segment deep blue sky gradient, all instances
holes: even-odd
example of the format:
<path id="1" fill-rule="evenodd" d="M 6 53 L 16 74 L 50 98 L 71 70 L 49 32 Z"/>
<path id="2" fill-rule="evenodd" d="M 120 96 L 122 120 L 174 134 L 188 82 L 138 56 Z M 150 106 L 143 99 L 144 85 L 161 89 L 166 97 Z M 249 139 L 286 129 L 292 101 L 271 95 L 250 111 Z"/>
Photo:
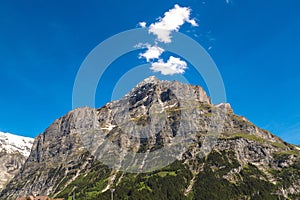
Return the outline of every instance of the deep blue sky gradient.
<path id="1" fill-rule="evenodd" d="M 160 16 L 177 3 L 182 6 L 189 6 L 192 10 L 192 17 L 196 17 L 199 24 L 198 29 L 185 26 L 180 31 L 192 37 L 207 49 L 211 47 L 208 51 L 216 63 L 224 80 L 228 100 L 236 113 L 244 116 L 257 125 L 271 131 L 289 142 L 300 144 L 300 94 L 299 90 L 300 82 L 300 2 L 296 0 L 254 0 L 250 1 L 240 0 L 234 0 L 229 4 L 222 0 L 193 0 L 163 1 L 159 0 L 149 1 L 138 0 L 126 1 L 122 0 L 80 1 L 21 1 L 12 0 L 8 1 L 0 1 L 0 90 L 1 94 L 0 103 L 0 130 L 27 136 L 33 137 L 42 132 L 56 119 L 72 109 L 72 88 L 76 74 L 81 64 L 90 51 L 101 42 L 113 35 L 123 31 L 137 27 L 137 23 L 141 21 L 152 23 Z M 138 64 L 137 54 L 132 54 L 117 60 L 112 68 L 106 72 L 102 85 L 98 88 L 96 105 L 101 106 L 110 100 L 112 85 L 116 84 L 117 77 L 130 68 L 133 63 Z M 197 80 L 189 80 L 193 83 L 202 84 Z"/>

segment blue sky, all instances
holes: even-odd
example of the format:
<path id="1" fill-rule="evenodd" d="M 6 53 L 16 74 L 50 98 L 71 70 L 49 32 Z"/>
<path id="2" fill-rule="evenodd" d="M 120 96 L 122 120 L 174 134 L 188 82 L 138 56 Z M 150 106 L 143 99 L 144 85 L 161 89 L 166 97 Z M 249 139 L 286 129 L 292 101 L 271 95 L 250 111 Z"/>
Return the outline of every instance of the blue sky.
<path id="1" fill-rule="evenodd" d="M 77 71 L 89 52 L 101 42 L 118 33 L 137 27 L 139 22 L 144 21 L 148 24 L 154 23 L 176 4 L 191 8 L 191 18 L 195 19 L 200 26 L 196 27 L 186 24 L 180 28 L 180 32 L 184 33 L 191 37 L 205 47 L 215 62 L 221 74 L 226 88 L 227 100 L 232 106 L 236 113 L 244 116 L 260 127 L 267 129 L 291 143 L 300 144 L 300 95 L 299 91 L 300 81 L 300 2 L 296 0 L 268 0 L 264 1 L 224 0 L 146 1 L 103 0 L 99 1 L 41 1 L 0 1 L 0 90 L 1 94 L 0 103 L 0 131 L 15 133 L 22 135 L 33 137 L 42 132 L 56 119 L 72 109 L 72 90 Z M 134 65 L 144 63 L 138 56 L 138 51 L 121 57 L 110 66 L 102 78 L 97 91 L 96 105 L 100 107 L 111 99 L 112 88 L 120 77 Z M 188 68 L 185 73 L 191 83 L 196 84 L 204 84 L 200 79 L 193 79 L 192 70 Z"/>

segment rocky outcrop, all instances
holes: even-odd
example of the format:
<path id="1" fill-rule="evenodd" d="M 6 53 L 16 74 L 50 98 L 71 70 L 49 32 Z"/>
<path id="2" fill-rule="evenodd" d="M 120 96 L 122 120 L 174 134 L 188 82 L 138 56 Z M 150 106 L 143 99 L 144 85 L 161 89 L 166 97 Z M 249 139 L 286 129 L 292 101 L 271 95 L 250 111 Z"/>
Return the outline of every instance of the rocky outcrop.
<path id="1" fill-rule="evenodd" d="M 91 158 L 82 144 L 81 139 L 76 130 L 80 130 L 84 128 L 87 123 L 87 128 L 89 128 L 89 118 L 96 110 L 89 108 L 81 108 L 70 112 L 65 116 L 55 121 L 50 127 L 45 130 L 45 132 L 35 138 L 30 155 L 18 174 L 6 188 L 3 192 L 9 191 L 10 195 L 4 198 L 12 199 L 33 194 L 38 195 L 40 194 L 45 195 L 51 194 L 55 192 L 57 187 L 63 187 L 63 184 L 66 184 L 81 173 L 81 170 L 85 169 L 89 163 Z M 61 185 L 61 181 L 65 178 L 66 182 Z"/>

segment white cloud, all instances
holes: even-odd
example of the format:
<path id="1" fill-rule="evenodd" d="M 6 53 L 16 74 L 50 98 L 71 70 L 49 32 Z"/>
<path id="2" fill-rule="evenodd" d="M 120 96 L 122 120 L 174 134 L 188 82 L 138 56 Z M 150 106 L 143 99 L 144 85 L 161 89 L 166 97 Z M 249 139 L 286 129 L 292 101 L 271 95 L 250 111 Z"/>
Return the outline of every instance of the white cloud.
<path id="1" fill-rule="evenodd" d="M 146 28 L 146 24 L 148 23 L 145 22 L 139 22 L 139 26 L 142 28 Z"/>
<path id="2" fill-rule="evenodd" d="M 187 68 L 187 63 L 179 58 L 172 56 L 171 55 L 166 63 L 161 57 L 161 56 L 165 50 L 157 45 L 159 42 L 168 43 L 172 43 L 172 38 L 171 34 L 175 31 L 179 31 L 180 27 L 187 22 L 193 26 L 198 26 L 197 22 L 193 19 L 190 19 L 191 9 L 187 7 L 182 7 L 176 4 L 173 8 L 168 11 L 164 13 L 164 16 L 159 18 L 157 22 L 150 24 L 148 32 L 156 36 L 155 45 L 145 44 L 141 43 L 134 46 L 137 48 L 146 48 L 147 50 L 143 53 L 139 53 L 139 58 L 143 58 L 147 60 L 146 61 L 151 63 L 151 70 L 155 72 L 159 72 L 163 75 L 183 74 Z M 143 28 L 147 28 L 147 22 L 139 22 L 139 26 Z"/>
<path id="3" fill-rule="evenodd" d="M 159 21 L 150 25 L 149 28 L 149 33 L 151 33 L 157 36 L 157 40 L 161 42 L 168 43 L 172 42 L 171 41 L 171 32 L 174 31 L 178 31 L 182 25 L 186 22 L 189 23 L 193 26 L 198 26 L 197 21 L 196 23 L 195 19 L 190 19 L 190 17 L 191 9 L 187 7 L 180 7 L 180 6 L 176 4 L 173 8 L 168 11 L 164 13 L 164 17 L 163 18 L 159 18 Z"/>
<path id="4" fill-rule="evenodd" d="M 163 75 L 167 75 L 182 74 L 184 73 L 186 68 L 187 68 L 187 63 L 179 58 L 178 58 L 171 56 L 167 62 L 165 62 L 161 59 L 160 59 L 156 62 L 152 63 L 152 65 L 150 69 L 154 71 L 155 72 L 159 72 Z"/>
<path id="5" fill-rule="evenodd" d="M 226 3 L 229 4 L 232 2 L 230 0 L 226 0 Z"/>
<path id="6" fill-rule="evenodd" d="M 164 51 L 164 49 L 155 45 L 153 46 L 152 46 L 149 44 L 140 44 L 136 46 L 140 48 L 146 47 L 147 49 L 145 53 L 143 53 L 139 54 L 140 58 L 144 58 L 149 62 L 154 59 L 159 59 L 159 58 Z"/>

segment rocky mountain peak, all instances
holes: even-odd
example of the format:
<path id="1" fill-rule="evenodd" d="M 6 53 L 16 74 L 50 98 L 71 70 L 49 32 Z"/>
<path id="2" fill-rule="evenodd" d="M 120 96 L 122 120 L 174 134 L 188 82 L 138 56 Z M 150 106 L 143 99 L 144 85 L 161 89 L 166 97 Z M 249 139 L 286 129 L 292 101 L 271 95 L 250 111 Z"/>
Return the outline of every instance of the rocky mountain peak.
<path id="1" fill-rule="evenodd" d="M 143 85 L 150 84 L 158 84 L 156 83 L 160 82 L 158 78 L 155 76 L 151 76 L 147 77 L 147 78 L 143 80 L 139 83 L 138 84 L 136 87 L 142 87 Z"/>
<path id="2" fill-rule="evenodd" d="M 298 148 L 283 141 L 269 132 L 259 128 L 243 117 L 234 114 L 230 104 L 226 103 L 213 105 L 206 93 L 200 86 L 195 86 L 174 81 L 161 81 L 154 77 L 149 77 L 141 82 L 120 100 L 111 102 L 102 107 L 97 109 L 85 107 L 76 109 L 56 120 L 40 135 L 36 137 L 29 157 L 20 171 L 5 188 L 0 195 L 0 199 L 11 199 L 32 194 L 48 195 L 69 199 L 76 187 L 77 199 L 109 199 L 110 189 L 115 188 L 119 199 L 141 199 L 137 194 L 146 194 L 148 199 L 196 199 L 203 194 L 203 199 L 211 199 L 209 195 L 216 193 L 214 189 L 211 194 L 209 189 L 216 188 L 224 188 L 224 199 L 243 199 L 247 197 L 257 199 L 257 195 L 273 195 L 274 199 L 300 194 L 300 174 L 294 171 L 300 169 L 300 152 Z M 172 187 L 171 198 L 160 190 L 169 191 Z M 286 176 L 293 180 L 288 183 Z M 188 198 L 191 193 L 196 198 Z M 132 172 L 139 175 L 132 176 Z"/>
<path id="3" fill-rule="evenodd" d="M 141 100 L 147 96 L 155 94 L 161 98 L 160 100 L 165 101 L 169 99 L 171 94 L 178 99 L 182 99 L 190 101 L 198 101 L 207 103 L 211 104 L 210 98 L 208 96 L 203 88 L 199 86 L 195 86 L 183 83 L 176 81 L 172 81 L 160 80 L 156 77 L 154 76 L 150 76 L 142 81 L 135 87 L 124 97 L 125 99 L 129 97 L 137 97 L 137 101 Z"/>

